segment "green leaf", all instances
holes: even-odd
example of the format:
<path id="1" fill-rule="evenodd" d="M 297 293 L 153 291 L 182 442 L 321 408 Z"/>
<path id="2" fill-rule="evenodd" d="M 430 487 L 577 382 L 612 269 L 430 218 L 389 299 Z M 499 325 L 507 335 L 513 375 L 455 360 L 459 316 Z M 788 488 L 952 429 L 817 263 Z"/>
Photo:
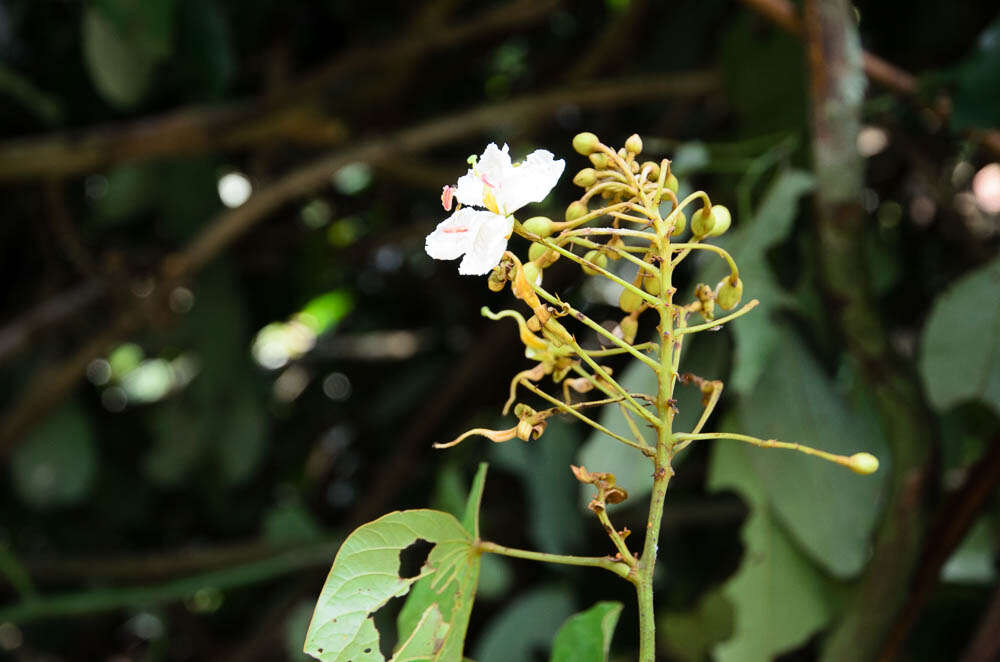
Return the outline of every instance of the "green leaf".
<path id="1" fill-rule="evenodd" d="M 581 447 L 577 463 L 593 471 L 614 473 L 618 484 L 628 490 L 630 499 L 642 498 L 651 491 L 652 463 L 636 450 L 595 431 Z M 730 355 L 728 337 L 720 332 L 695 335 L 684 350 L 680 364 L 682 372 L 691 372 L 709 379 L 723 378 Z M 702 414 L 701 394 L 698 388 L 678 384 L 675 393 L 679 412 L 674 421 L 674 431 L 691 430 Z M 619 383 L 629 391 L 655 395 L 657 391 L 656 375 L 646 365 L 636 360 L 629 364 L 620 376 Z M 629 439 L 633 436 L 617 405 L 604 406 L 599 422 L 609 429 Z M 657 441 L 653 432 L 633 413 L 632 417 L 648 445 L 654 446 Z M 593 496 L 594 488 L 584 484 L 580 489 L 580 502 L 585 505 Z M 687 454 L 679 454 L 675 461 L 682 461 Z"/>
<path id="2" fill-rule="evenodd" d="M 385 659 L 379 649 L 379 635 L 371 615 L 391 599 L 405 595 L 420 578 L 432 575 L 439 600 L 426 609 L 414 630 L 401 648 L 402 656 L 394 659 L 456 661 L 460 660 L 479 569 L 480 555 L 473 545 L 473 538 L 457 519 L 446 513 L 428 510 L 409 510 L 393 512 L 358 528 L 347 538 L 338 552 L 317 603 L 305 642 L 305 652 L 325 662 L 368 661 L 381 662 Z M 428 541 L 433 546 L 419 574 L 408 578 L 400 577 L 400 553 L 418 540 Z"/>
<path id="3" fill-rule="evenodd" d="M 745 447 L 745 455 L 762 483 L 772 509 L 806 553 L 837 577 L 848 578 L 860 572 L 867 560 L 870 535 L 879 517 L 883 492 L 889 472 L 886 467 L 872 477 L 858 475 L 840 466 L 796 452 Z M 875 423 L 865 424 L 863 409 L 850 408 L 795 335 L 778 324 L 781 351 L 772 358 L 753 395 L 742 399 L 738 409 L 742 430 L 757 437 L 805 444 L 829 452 L 846 455 L 865 450 L 887 460 L 888 448 Z M 739 444 L 736 440 L 722 443 Z"/>
<path id="4" fill-rule="evenodd" d="M 732 605 L 734 612 L 734 636 L 713 649 L 717 662 L 742 662 L 771 660 L 778 654 L 798 645 L 829 622 L 833 611 L 827 601 L 823 577 L 795 545 L 779 525 L 767 499 L 763 481 L 750 469 L 745 446 L 718 440 L 713 450 L 708 482 L 709 488 L 714 491 L 732 489 L 741 495 L 751 512 L 741 534 L 744 545 L 743 559 L 737 573 L 723 585 L 722 592 Z"/>
<path id="5" fill-rule="evenodd" d="M 1000 295 L 1000 257 L 962 278 L 944 292 L 935 302 L 922 338 L 919 367 L 931 404 L 939 411 L 944 411 L 966 401 L 981 401 L 989 406 L 1000 416 Z"/>
<path id="6" fill-rule="evenodd" d="M 532 506 L 528 512 L 529 532 L 533 541 L 541 551 L 552 553 L 568 553 L 582 543 L 582 526 L 572 524 L 581 521 L 574 496 L 577 492 L 579 485 L 569 468 L 577 452 L 579 434 L 577 424 L 552 418 L 541 439 L 532 444 L 510 443 L 494 445 L 491 449 L 491 457 L 500 465 L 521 477 L 526 493 L 526 499 Z M 618 444 L 608 439 L 607 443 Z"/>
<path id="7" fill-rule="evenodd" d="M 84 411 L 77 403 L 70 403 L 60 409 L 31 431 L 13 453 L 11 461 L 12 483 L 18 495 L 26 504 L 39 509 L 77 504 L 86 498 L 92 487 L 97 471 L 97 456 L 93 433 Z"/>
<path id="8" fill-rule="evenodd" d="M 694 609 L 688 612 L 667 612 L 660 617 L 658 627 L 662 628 L 665 647 L 673 657 L 684 662 L 701 662 L 708 659 L 712 650 L 720 643 L 730 638 L 733 634 L 734 617 L 733 607 L 721 589 L 716 589 L 705 595 Z"/>
<path id="9" fill-rule="evenodd" d="M 803 171 L 788 169 L 777 175 L 751 219 L 735 219 L 735 229 L 717 243 L 732 255 L 739 269 L 744 286 L 744 302 L 756 298 L 761 302 L 753 311 L 730 324 L 735 340 L 735 349 L 732 375 L 726 386 L 737 393 L 744 394 L 752 391 L 761 374 L 779 347 L 780 335 L 776 329 L 773 313 L 790 303 L 792 299 L 788 292 L 781 287 L 768 264 L 766 254 L 769 249 L 785 240 L 792 228 L 800 199 L 814 187 L 814 177 Z M 724 262 L 707 253 L 700 259 L 709 261 L 707 267 L 700 270 L 698 281 L 714 286 L 729 271 Z"/>
<path id="10" fill-rule="evenodd" d="M 547 651 L 551 645 L 553 634 L 574 611 L 574 606 L 567 590 L 557 586 L 545 586 L 522 594 L 491 622 L 481 636 L 472 658 L 478 662 L 506 662 L 531 660 L 536 651 Z"/>
<path id="11" fill-rule="evenodd" d="M 598 602 L 586 611 L 575 614 L 566 621 L 559 630 L 554 640 L 550 662 L 607 662 L 612 637 L 623 607 L 622 603 L 614 601 Z"/>
<path id="12" fill-rule="evenodd" d="M 957 85 L 953 96 L 954 110 L 951 116 L 951 126 L 957 130 L 972 128 L 990 129 L 1000 125 L 1000 17 L 982 32 L 977 41 L 976 49 L 957 72 Z"/>

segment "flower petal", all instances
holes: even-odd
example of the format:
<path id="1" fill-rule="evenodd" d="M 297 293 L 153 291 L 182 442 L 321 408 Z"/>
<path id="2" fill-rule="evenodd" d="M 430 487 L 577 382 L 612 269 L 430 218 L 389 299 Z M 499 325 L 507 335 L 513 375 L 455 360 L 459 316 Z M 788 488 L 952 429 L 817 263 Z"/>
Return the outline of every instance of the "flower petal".
<path id="1" fill-rule="evenodd" d="M 537 150 L 532 153 L 520 164 L 512 167 L 500 184 L 500 192 L 495 194 L 500 210 L 508 214 L 512 213 L 529 203 L 542 201 L 555 186 L 565 167 L 565 160 L 555 160 L 553 154 L 546 150 Z"/>
<path id="2" fill-rule="evenodd" d="M 512 166 L 506 143 L 501 150 L 495 143 L 490 143 L 478 159 L 474 168 L 470 168 L 466 174 L 459 178 L 455 195 L 456 199 L 464 205 L 484 207 L 485 190 L 488 185 L 494 187 L 508 174 Z"/>
<path id="3" fill-rule="evenodd" d="M 433 232 L 426 237 L 425 244 L 425 250 L 430 257 L 441 260 L 449 260 L 458 258 L 466 252 L 472 244 L 482 221 L 477 215 L 479 210 L 464 208 L 457 211 L 447 219 L 439 224 Z"/>
<path id="4" fill-rule="evenodd" d="M 463 275 L 486 275 L 499 264 L 506 249 L 509 238 L 513 228 L 513 218 L 503 216 L 489 212 L 477 212 L 485 219 L 479 226 L 472 242 L 459 266 L 459 273 Z"/>

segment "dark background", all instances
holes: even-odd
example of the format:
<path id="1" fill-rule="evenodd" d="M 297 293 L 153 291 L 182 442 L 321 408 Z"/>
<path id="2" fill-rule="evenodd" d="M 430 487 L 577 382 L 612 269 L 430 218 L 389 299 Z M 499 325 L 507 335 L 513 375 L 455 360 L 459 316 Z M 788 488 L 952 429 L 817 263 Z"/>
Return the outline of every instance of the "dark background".
<path id="1" fill-rule="evenodd" d="M 903 607 L 890 622 L 900 660 L 956 660 L 977 635 L 994 641 L 1000 628 L 980 625 L 995 597 L 1000 388 L 927 365 L 928 322 L 942 294 L 997 256 L 1000 212 L 972 190 L 973 177 L 1000 157 L 987 129 L 1000 125 L 1000 25 L 993 2 L 858 2 L 863 47 L 918 78 L 913 90 L 871 81 L 862 112 L 867 142 L 863 222 L 852 236 L 865 268 L 853 275 L 876 327 L 857 325 L 834 295 L 811 192 L 775 188 L 812 169 L 808 74 L 802 39 L 784 32 L 750 3 L 729 1 L 285 2 L 266 0 L 0 0 L 0 442 L 0 651 L 16 660 L 299 660 L 306 623 L 340 539 L 355 526 L 396 508 L 459 508 L 477 462 L 491 461 L 483 513 L 485 536 L 508 545 L 587 555 L 611 551 L 566 467 L 580 461 L 586 430 L 556 423 L 539 442 L 496 447 L 476 438 L 449 452 L 430 449 L 475 425 L 497 426 L 510 377 L 527 366 L 512 325 L 481 319 L 479 307 L 516 307 L 511 297 L 424 255 L 422 239 L 444 216 L 438 197 L 488 141 L 507 142 L 517 157 L 541 147 L 568 161 L 563 180 L 537 212 L 557 217 L 576 194 L 571 175 L 587 163 L 569 147 L 573 134 L 588 129 L 615 146 L 638 131 L 651 158 L 673 157 L 684 188 L 704 188 L 734 211 L 733 251 L 742 254 L 747 297 L 762 298 L 758 325 L 742 336 L 729 328 L 692 349 L 691 368 L 725 380 L 742 372 L 713 419 L 736 429 L 829 447 L 879 451 L 884 468 L 872 479 L 812 477 L 809 458 L 743 454 L 744 478 L 723 478 L 710 445 L 688 451 L 668 496 L 657 593 L 663 660 L 816 660 L 862 585 L 881 582 Z M 466 651 L 478 661 L 546 659 L 547 643 L 566 616 L 604 598 L 626 602 L 611 657 L 633 660 L 636 642 L 633 597 L 625 584 L 589 572 L 492 559 L 485 568 Z M 1000 298 L 994 261 L 940 332 L 957 344 L 956 365 L 982 366 L 1000 384 Z M 915 569 L 898 578 L 863 572 L 875 538 L 892 528 L 901 487 L 920 530 L 899 548 Z M 571 269 L 553 269 L 552 281 L 599 319 L 616 317 Z M 764 583 L 732 584 L 733 577 L 780 548 L 789 552 Z M 253 187 L 249 201 L 229 211 L 220 198 L 219 180 L 233 172 Z M 615 513 L 615 521 L 641 530 L 645 505 L 640 496 Z M 754 614 L 774 615 L 767 632 L 746 629 Z M 682 273 L 692 287 L 702 266 Z"/>

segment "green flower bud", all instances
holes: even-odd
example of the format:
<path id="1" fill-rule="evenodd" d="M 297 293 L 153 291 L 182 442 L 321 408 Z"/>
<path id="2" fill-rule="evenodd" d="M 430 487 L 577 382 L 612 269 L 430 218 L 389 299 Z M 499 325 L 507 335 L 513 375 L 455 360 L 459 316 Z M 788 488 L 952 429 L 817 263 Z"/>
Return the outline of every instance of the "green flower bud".
<path id="1" fill-rule="evenodd" d="M 537 261 L 547 252 L 548 248 L 542 244 L 537 242 L 532 242 L 529 247 L 528 256 L 531 261 Z"/>
<path id="2" fill-rule="evenodd" d="M 682 211 L 680 211 L 677 216 L 675 220 L 674 230 L 671 234 L 671 236 L 675 237 L 683 234 L 686 228 L 687 222 L 686 214 Z"/>
<path id="3" fill-rule="evenodd" d="M 589 154 L 589 159 L 594 167 L 602 170 L 607 168 L 609 164 L 608 156 L 603 152 L 597 151 Z"/>
<path id="4" fill-rule="evenodd" d="M 651 161 L 647 161 L 642 164 L 642 169 L 649 169 L 649 173 L 648 180 L 654 181 L 658 179 L 659 175 L 659 165 Z"/>
<path id="5" fill-rule="evenodd" d="M 585 188 L 589 187 L 595 184 L 597 179 L 595 170 L 591 168 L 586 168 L 579 171 L 573 179 L 573 183 L 578 186 Z"/>
<path id="6" fill-rule="evenodd" d="M 536 262 L 528 262 L 523 264 L 523 273 L 525 278 L 529 284 L 534 285 L 541 281 L 538 279 L 541 275 L 541 270 Z"/>
<path id="7" fill-rule="evenodd" d="M 625 342 L 630 344 L 634 343 L 638 328 L 638 323 L 636 319 L 631 316 L 626 316 L 620 321 L 619 326 L 622 332 L 622 338 Z"/>
<path id="8" fill-rule="evenodd" d="M 691 229 L 693 234 L 697 237 L 702 237 L 709 236 L 715 225 L 715 219 L 710 210 L 706 207 L 702 207 L 693 214 L 691 220 Z"/>
<path id="9" fill-rule="evenodd" d="M 576 135 L 572 141 L 573 148 L 579 153 L 583 155 L 588 155 L 597 150 L 600 143 L 599 139 L 595 134 L 588 132 L 583 132 Z"/>
<path id="10" fill-rule="evenodd" d="M 879 467 L 879 460 L 872 454 L 865 452 L 861 452 L 853 455 L 849 458 L 849 468 L 857 473 L 864 475 L 869 475 L 877 471 Z"/>
<path id="11" fill-rule="evenodd" d="M 565 215 L 566 221 L 574 221 L 586 215 L 589 211 L 585 203 L 578 201 L 574 201 L 567 207 Z"/>
<path id="12" fill-rule="evenodd" d="M 607 268 L 608 259 L 602 251 L 596 249 L 589 251 L 584 255 L 584 259 L 603 269 Z M 600 272 L 586 265 L 581 265 L 582 269 L 584 273 L 591 276 L 599 274 Z"/>
<path id="13" fill-rule="evenodd" d="M 537 216 L 528 219 L 521 224 L 524 230 L 528 232 L 544 238 L 549 236 L 553 233 L 554 229 L 552 220 L 543 216 Z"/>
<path id="14" fill-rule="evenodd" d="M 633 134 L 625 141 L 625 149 L 632 154 L 638 154 L 642 151 L 643 145 L 641 138 L 638 134 Z"/>
<path id="15" fill-rule="evenodd" d="M 713 226 L 707 234 L 707 236 L 720 236 L 728 230 L 731 224 L 731 215 L 728 209 L 722 205 L 712 205 L 712 216 L 714 220 Z"/>
<path id="16" fill-rule="evenodd" d="M 621 248 L 625 247 L 625 243 L 620 235 L 612 235 L 606 244 L 609 249 Z M 621 255 L 616 251 L 612 250 L 608 252 L 609 259 L 614 260 L 621 259 Z"/>
<path id="17" fill-rule="evenodd" d="M 676 195 L 679 189 L 679 182 L 676 176 L 671 172 L 665 179 L 665 187 L 670 190 Z"/>
<path id="18" fill-rule="evenodd" d="M 718 304 L 723 310 L 730 310 L 739 304 L 743 293 L 743 284 L 741 279 L 737 278 L 736 283 L 732 283 L 729 277 L 726 277 L 717 285 L 715 297 Z"/>
<path id="19" fill-rule="evenodd" d="M 644 272 L 642 280 L 642 286 L 645 291 L 655 296 L 659 296 L 661 289 L 661 282 L 656 276 Z"/>
<path id="20" fill-rule="evenodd" d="M 619 299 L 619 307 L 623 312 L 632 313 L 639 309 L 643 302 L 642 296 L 628 289 L 624 289 Z"/>

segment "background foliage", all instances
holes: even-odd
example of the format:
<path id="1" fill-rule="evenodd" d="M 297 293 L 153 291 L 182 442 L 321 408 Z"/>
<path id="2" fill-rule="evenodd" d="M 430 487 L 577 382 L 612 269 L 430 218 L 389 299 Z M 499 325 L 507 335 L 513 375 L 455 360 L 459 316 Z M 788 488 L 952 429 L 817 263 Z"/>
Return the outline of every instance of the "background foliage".
<path id="1" fill-rule="evenodd" d="M 846 453 L 868 449 L 884 459 L 877 479 L 863 479 L 802 457 L 720 444 L 687 450 L 668 498 L 657 595 L 664 660 L 815 660 L 861 587 L 890 581 L 865 568 L 898 513 L 885 507 L 903 486 L 926 531 L 900 552 L 919 561 L 896 587 L 902 605 L 884 641 L 891 654 L 914 660 L 978 659 L 998 637 L 985 618 L 999 608 L 996 579 L 1000 414 L 1000 155 L 987 130 L 1000 124 L 1000 20 L 990 3 L 857 2 L 864 48 L 921 77 L 908 95 L 884 80 L 869 85 L 859 149 L 865 157 L 864 222 L 850 238 L 864 261 L 852 274 L 877 324 L 865 327 L 821 265 L 831 252 L 817 229 L 805 47 L 756 10 L 768 2 L 555 1 L 382 3 L 207 0 L 0 0 L 0 214 L 0 364 L 0 444 L 5 474 L 0 496 L 0 649 L 19 660 L 299 660 L 309 614 L 334 553 L 351 528 L 394 509 L 433 507 L 461 516 L 475 466 L 492 462 L 481 513 L 484 535 L 502 544 L 598 556 L 611 552 L 566 466 L 572 462 L 615 472 L 632 494 L 615 517 L 640 531 L 645 508 L 636 469 L 572 425 L 553 423 L 540 442 L 494 446 L 468 442 L 444 454 L 429 447 L 475 425 L 493 426 L 513 367 L 526 365 L 510 327 L 481 320 L 478 309 L 507 299 L 423 254 L 423 237 L 442 216 L 437 197 L 488 140 L 507 141 L 518 155 L 542 146 L 582 168 L 568 144 L 577 131 L 590 129 L 613 144 L 638 131 L 651 155 L 670 156 L 685 188 L 705 188 L 734 211 L 734 229 L 724 243 L 740 263 L 747 294 L 763 302 L 753 314 L 692 346 L 686 368 L 728 382 L 717 424 Z M 545 567 L 486 556 L 466 652 L 480 662 L 544 658 L 581 623 L 619 618 L 612 605 L 600 604 L 560 629 L 569 616 L 607 599 L 626 603 L 610 650 L 613 661 L 634 657 L 635 610 L 625 585 L 591 570 Z M 569 281 L 591 316 L 614 318 L 615 292 Z M 557 215 L 573 195 L 568 175 L 542 211 Z M 916 392 L 907 408 L 890 411 L 891 394 Z M 707 260 L 685 275 L 716 282 Z M 916 455 L 920 474 L 902 474 L 902 458 Z M 901 421 L 923 432 L 926 448 L 902 431 Z"/>

